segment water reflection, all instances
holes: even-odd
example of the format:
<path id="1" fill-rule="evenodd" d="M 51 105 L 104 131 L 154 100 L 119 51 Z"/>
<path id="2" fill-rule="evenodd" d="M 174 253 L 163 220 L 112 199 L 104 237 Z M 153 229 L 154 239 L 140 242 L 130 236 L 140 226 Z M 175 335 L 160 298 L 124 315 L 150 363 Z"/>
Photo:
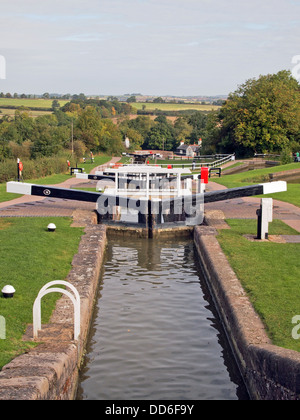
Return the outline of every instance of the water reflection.
<path id="1" fill-rule="evenodd" d="M 78 393 L 78 399 L 110 400 L 196 400 L 223 399 L 227 400 L 248 398 L 230 352 L 228 351 L 219 322 L 212 306 L 196 260 L 192 241 L 162 242 L 155 240 L 116 239 L 109 241 L 91 336 Z"/>

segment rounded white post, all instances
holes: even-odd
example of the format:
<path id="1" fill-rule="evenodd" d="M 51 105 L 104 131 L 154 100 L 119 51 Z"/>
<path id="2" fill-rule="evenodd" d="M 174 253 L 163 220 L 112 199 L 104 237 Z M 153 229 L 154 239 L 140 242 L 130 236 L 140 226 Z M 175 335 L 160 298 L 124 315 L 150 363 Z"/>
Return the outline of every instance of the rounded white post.
<path id="1" fill-rule="evenodd" d="M 61 293 L 69 297 L 73 304 L 74 308 L 74 340 L 78 340 L 80 333 L 80 297 L 78 292 L 76 288 L 71 284 L 65 281 L 56 280 L 48 283 L 42 287 L 34 303 L 33 308 L 33 336 L 35 340 L 38 336 L 38 331 L 41 330 L 41 299 L 46 295 L 50 293 L 57 292 Z M 54 285 L 64 285 L 70 288 L 73 294 L 66 290 L 61 288 L 50 287 Z"/>

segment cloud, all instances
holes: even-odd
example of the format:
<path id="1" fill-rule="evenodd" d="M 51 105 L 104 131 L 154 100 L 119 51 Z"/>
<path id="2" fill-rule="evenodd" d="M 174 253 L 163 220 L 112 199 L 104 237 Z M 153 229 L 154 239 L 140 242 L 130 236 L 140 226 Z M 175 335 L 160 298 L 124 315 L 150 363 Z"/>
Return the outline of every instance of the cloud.
<path id="1" fill-rule="evenodd" d="M 82 33 L 78 34 L 68 35 L 60 38 L 58 39 L 62 41 L 81 42 L 89 42 L 87 43 L 94 42 L 103 41 L 111 37 L 111 33 Z"/>
<path id="2" fill-rule="evenodd" d="M 300 53 L 299 41 L 300 24 L 297 18 L 300 14 L 300 1 L 269 0 L 246 2 L 235 0 L 158 0 L 43 0 L 16 0 L 12 1 L 4 0 L 1 5 L 0 34 L 2 41 L 0 55 L 5 56 L 7 65 L 7 78 L 0 81 L 0 91 L 29 91 L 38 93 L 46 91 L 100 93 L 115 94 L 129 91 L 182 94 L 226 94 L 247 78 L 291 67 L 291 57 Z"/>

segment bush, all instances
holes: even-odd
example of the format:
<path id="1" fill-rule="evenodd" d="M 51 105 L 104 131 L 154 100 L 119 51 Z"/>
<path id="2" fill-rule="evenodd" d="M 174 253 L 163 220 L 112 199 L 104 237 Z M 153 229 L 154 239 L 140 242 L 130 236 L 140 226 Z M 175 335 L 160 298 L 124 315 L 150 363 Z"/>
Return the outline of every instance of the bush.
<path id="1" fill-rule="evenodd" d="M 24 167 L 22 175 L 24 180 L 35 178 L 44 177 L 50 175 L 64 173 L 68 171 L 67 161 L 67 157 L 63 156 L 55 156 L 53 157 L 44 157 L 39 159 L 33 160 L 22 160 L 23 166 Z M 17 179 L 17 164 L 16 160 L 12 159 L 7 159 L 0 163 L 0 183 L 11 181 Z"/>
<path id="2" fill-rule="evenodd" d="M 281 165 L 283 165 L 287 164 L 292 163 L 292 154 L 290 149 L 286 148 L 282 150 L 280 157 L 280 161 Z"/>

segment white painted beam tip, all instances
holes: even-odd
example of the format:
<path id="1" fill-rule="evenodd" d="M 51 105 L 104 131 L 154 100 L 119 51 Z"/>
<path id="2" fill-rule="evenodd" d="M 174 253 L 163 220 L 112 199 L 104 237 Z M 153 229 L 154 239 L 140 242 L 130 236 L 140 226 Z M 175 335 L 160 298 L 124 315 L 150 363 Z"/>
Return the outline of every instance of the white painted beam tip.
<path id="1" fill-rule="evenodd" d="M 76 173 L 76 178 L 81 179 L 88 179 L 88 174 L 78 173 Z"/>
<path id="2" fill-rule="evenodd" d="M 287 182 L 283 181 L 275 181 L 277 182 L 264 183 L 260 185 L 263 185 L 263 194 L 269 194 L 274 193 L 283 192 L 287 191 Z"/>
<path id="3" fill-rule="evenodd" d="M 15 193 L 25 195 L 31 195 L 31 189 L 33 184 L 24 183 L 12 181 L 8 182 L 7 181 L 6 188 L 7 192 L 10 193 Z"/>

